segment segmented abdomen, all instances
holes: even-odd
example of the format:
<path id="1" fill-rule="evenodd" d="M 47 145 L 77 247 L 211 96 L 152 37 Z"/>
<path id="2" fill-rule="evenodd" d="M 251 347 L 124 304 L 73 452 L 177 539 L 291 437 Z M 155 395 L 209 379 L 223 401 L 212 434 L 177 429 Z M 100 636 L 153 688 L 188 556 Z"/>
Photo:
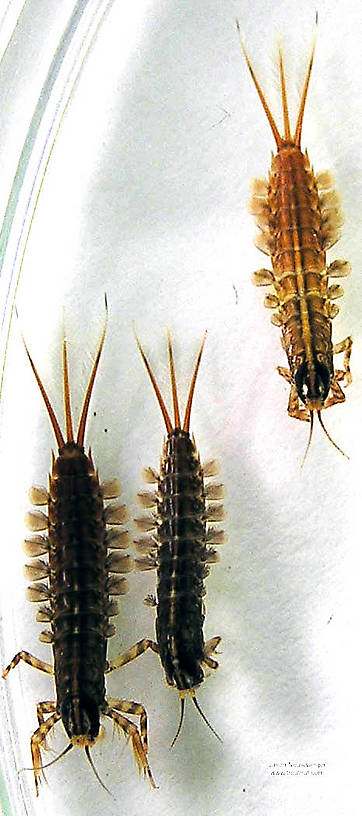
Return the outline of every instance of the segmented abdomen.
<path id="1" fill-rule="evenodd" d="M 317 185 L 307 157 L 296 146 L 281 149 L 273 159 L 269 182 L 268 199 L 270 215 L 269 229 L 270 237 L 270 251 L 275 281 L 274 286 L 279 302 L 279 313 L 284 339 L 284 345 L 292 371 L 309 355 L 320 354 L 328 363 L 329 370 L 333 372 L 331 333 L 325 251 L 327 240 L 326 223 L 322 215 Z"/>
<path id="2" fill-rule="evenodd" d="M 75 697 L 88 695 L 99 708 L 104 701 L 105 692 L 104 675 L 106 663 L 106 639 L 108 626 L 107 607 L 107 561 L 106 527 L 102 495 L 97 476 L 88 457 L 74 446 L 74 457 L 65 459 L 60 455 L 55 462 L 50 480 L 48 509 L 49 525 L 50 608 L 51 607 L 55 678 L 58 705 L 60 709 L 66 694 Z"/>
<path id="3" fill-rule="evenodd" d="M 169 435 L 165 444 L 159 480 L 158 527 L 157 536 L 159 544 L 157 557 L 158 569 L 156 634 L 161 659 L 169 684 L 181 689 L 192 688 L 202 682 L 204 675 L 201 664 L 205 656 L 202 626 L 204 619 L 202 598 L 204 594 L 203 580 L 208 573 L 205 563 L 207 559 L 204 485 L 201 465 L 195 446 L 188 433 L 177 429 Z"/>

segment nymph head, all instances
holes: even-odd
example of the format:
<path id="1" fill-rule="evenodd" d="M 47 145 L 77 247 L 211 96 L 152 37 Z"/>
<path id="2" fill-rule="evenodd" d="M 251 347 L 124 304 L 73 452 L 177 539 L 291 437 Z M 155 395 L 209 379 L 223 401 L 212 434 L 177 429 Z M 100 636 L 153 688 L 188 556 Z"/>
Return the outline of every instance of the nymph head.
<path id="1" fill-rule="evenodd" d="M 67 734 L 73 745 L 78 745 L 82 746 L 94 744 L 98 736 L 100 728 L 99 708 L 91 698 L 85 695 L 81 697 L 75 697 L 70 695 L 66 695 L 61 708 L 62 721 Z"/>
<path id="2" fill-rule="evenodd" d="M 314 363 L 313 367 L 309 367 L 305 360 L 298 368 L 295 374 L 295 385 L 297 390 L 298 396 L 309 412 L 310 430 L 307 446 L 302 463 L 303 466 L 310 446 L 313 432 L 313 424 L 314 412 L 316 412 L 320 424 L 326 436 L 331 443 L 342 455 L 347 456 L 344 452 L 334 441 L 325 427 L 321 417 L 321 410 L 326 407 L 326 403 L 331 384 L 331 378 L 330 373 L 326 365 L 318 361 Z"/>
<path id="3" fill-rule="evenodd" d="M 329 393 L 331 380 L 329 371 L 326 365 L 317 361 L 311 369 L 305 360 L 298 368 L 295 374 L 295 383 L 298 395 L 300 399 L 310 411 L 322 409 Z"/>

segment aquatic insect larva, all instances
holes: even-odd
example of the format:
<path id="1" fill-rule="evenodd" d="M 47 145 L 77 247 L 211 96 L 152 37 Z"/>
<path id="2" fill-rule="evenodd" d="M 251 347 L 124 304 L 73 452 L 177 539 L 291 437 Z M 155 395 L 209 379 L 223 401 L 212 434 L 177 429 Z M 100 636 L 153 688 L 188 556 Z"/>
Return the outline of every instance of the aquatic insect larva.
<path id="1" fill-rule="evenodd" d="M 254 283 L 259 286 L 271 285 L 274 293 L 266 295 L 265 306 L 274 310 L 270 321 L 282 329 L 282 345 L 288 358 L 289 368 L 278 367 L 279 372 L 291 386 L 288 407 L 289 416 L 311 422 L 308 448 L 311 440 L 315 411 L 328 438 L 340 450 L 326 431 L 321 418 L 321 410 L 346 400 L 339 382 L 350 385 L 351 375 L 349 366 L 352 344 L 351 336 L 336 345 L 332 344 L 332 318 L 340 311 L 333 301 L 344 293 L 339 284 L 329 285 L 329 278 L 344 277 L 351 269 L 345 260 L 336 260 L 326 268 L 326 251 L 337 242 L 343 220 L 339 208 L 339 200 L 329 172 L 322 172 L 315 176 L 306 152 L 301 151 L 301 131 L 314 54 L 313 47 L 304 84 L 294 136 L 291 134 L 282 53 L 279 49 L 279 65 L 285 135 L 281 135 L 273 118 L 244 46 L 241 42 L 247 65 L 271 128 L 277 147 L 277 154 L 273 156 L 268 180 L 260 179 L 254 180 L 250 209 L 260 230 L 255 241 L 258 248 L 271 257 L 272 271 L 263 269 L 254 273 Z M 344 352 L 344 370 L 334 370 L 333 355 Z"/>
<path id="2" fill-rule="evenodd" d="M 133 568 L 133 560 L 124 552 L 129 540 L 128 533 L 120 528 L 127 516 L 125 506 L 117 504 L 104 505 L 104 500 L 119 497 L 120 485 L 115 479 L 100 485 L 90 450 L 87 455 L 83 449 L 88 409 L 105 336 L 105 326 L 103 332 L 85 396 L 76 439 L 73 434 L 68 372 L 66 339 L 63 340 L 63 373 L 66 434 L 64 438 L 51 404 L 26 346 L 26 351 L 49 415 L 59 449 L 57 457 L 53 456 L 48 489 L 35 487 L 30 490 L 30 499 L 33 505 L 48 505 L 48 515 L 38 510 L 27 513 L 27 526 L 37 534 L 24 541 L 25 554 L 34 560 L 25 567 L 25 575 L 32 583 L 27 592 L 28 600 L 42 603 L 37 614 L 37 621 L 48 622 L 51 627 L 40 634 L 40 640 L 52 644 L 54 664 L 48 664 L 23 650 L 17 653 L 3 673 L 3 677 L 22 660 L 43 672 L 54 675 L 57 700 L 37 703 L 38 728 L 31 738 L 31 753 L 37 795 L 43 772 L 40 749 L 46 747 L 46 737 L 60 719 L 70 741 L 60 757 L 76 746 L 81 746 L 98 778 L 89 751 L 100 735 L 100 716 L 110 717 L 131 742 L 138 766 L 155 786 L 147 758 L 147 715 L 143 706 L 134 702 L 106 697 L 105 675 L 122 664 L 122 656 L 107 662 L 107 639 L 114 634 L 115 628 L 108 620 L 119 612 L 114 596 L 124 594 L 127 588 L 126 579 L 120 575 Z M 127 718 L 125 713 L 140 717 L 140 730 Z M 38 535 L 47 528 L 48 534 Z"/>
<path id="3" fill-rule="evenodd" d="M 171 341 L 169 338 L 169 356 L 174 412 L 174 424 L 171 420 L 146 356 L 139 342 L 138 347 L 152 383 L 166 425 L 167 437 L 164 443 L 159 475 L 149 467 L 144 472 L 145 482 L 157 484 L 156 492 L 145 491 L 139 494 L 140 506 L 153 509 L 153 514 L 135 520 L 140 531 L 148 534 L 135 543 L 142 555 L 136 562 L 136 570 L 157 568 L 157 598 L 150 596 L 145 601 L 156 608 L 156 643 L 145 639 L 138 644 L 138 655 L 149 647 L 159 654 L 168 684 L 178 690 L 181 703 L 180 723 L 174 741 L 180 732 L 184 711 L 185 697 L 190 696 L 206 723 L 210 725 L 199 707 L 195 693 L 205 678 L 205 669 L 216 669 L 218 664 L 211 656 L 222 638 L 216 636 L 204 643 L 203 626 L 205 614 L 203 599 L 205 593 L 204 580 L 209 572 L 209 565 L 219 559 L 216 550 L 208 544 L 222 544 L 226 535 L 212 525 L 223 518 L 223 507 L 218 501 L 224 495 L 223 484 L 204 484 L 204 479 L 216 475 L 218 468 L 215 460 L 202 467 L 194 439 L 189 432 L 192 401 L 204 344 L 204 337 L 197 360 L 189 391 L 184 420 L 181 424 Z"/>

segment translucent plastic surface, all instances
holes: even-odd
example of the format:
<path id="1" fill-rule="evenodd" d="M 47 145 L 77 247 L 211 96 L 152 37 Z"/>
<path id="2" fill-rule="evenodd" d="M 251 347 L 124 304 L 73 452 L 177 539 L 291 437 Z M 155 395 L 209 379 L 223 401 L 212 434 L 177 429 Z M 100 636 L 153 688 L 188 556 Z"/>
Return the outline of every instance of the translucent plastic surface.
<path id="1" fill-rule="evenodd" d="M 108 693 L 144 703 L 150 722 L 150 762 L 159 790 L 138 777 L 130 746 L 106 725 L 105 739 L 92 750 L 97 769 L 113 798 L 101 790 L 81 750 L 74 750 L 51 768 L 37 801 L 30 770 L 30 737 L 37 725 L 36 702 L 55 699 L 52 679 L 22 664 L 1 683 L 4 775 L 13 814 L 118 814 L 158 816 L 238 813 L 305 816 L 356 814 L 359 758 L 354 739 L 361 729 L 359 654 L 361 622 L 360 596 L 361 374 L 361 252 L 359 203 L 361 199 L 360 11 L 358 3 L 319 2 L 318 42 L 302 138 L 315 170 L 332 169 L 343 201 L 346 227 L 329 260 L 346 257 L 354 267 L 333 326 L 335 342 L 353 334 L 352 370 L 355 377 L 344 404 L 327 410 L 324 419 L 330 433 L 350 456 L 349 462 L 334 450 L 317 426 L 305 467 L 300 469 L 309 428 L 287 416 L 288 387 L 274 369 L 286 363 L 277 332 L 262 305 L 263 293 L 250 285 L 251 272 L 269 262 L 253 247 L 254 224 L 246 209 L 250 179 L 268 173 L 272 138 L 240 52 L 235 23 L 238 16 L 249 52 L 277 116 L 280 112 L 274 61 L 278 33 L 283 36 L 292 107 L 295 112 L 314 32 L 315 4 L 196 1 L 124 3 L 83 3 L 89 26 L 82 14 L 72 28 L 70 19 L 80 5 L 28 1 L 3 57 L 0 96 L 2 118 L 0 162 L 3 181 L 0 206 L 10 226 L 1 281 L 4 310 L 2 349 L 6 354 L 1 401 L 1 664 L 5 665 L 22 648 L 51 661 L 51 647 L 39 643 L 35 607 L 24 598 L 22 538 L 29 485 L 46 483 L 54 438 L 22 345 L 21 329 L 62 423 L 61 351 L 63 308 L 68 339 L 73 411 L 77 417 L 103 323 L 105 291 L 110 305 L 108 330 L 86 435 L 102 478 L 120 477 L 131 516 L 140 514 L 135 501 L 143 465 L 157 466 L 164 432 L 162 419 L 135 345 L 134 327 L 146 349 L 169 405 L 166 328 L 170 328 L 182 403 L 204 329 L 208 335 L 196 390 L 191 423 L 202 458 L 219 457 L 226 489 L 228 542 L 207 581 L 205 637 L 222 636 L 220 667 L 198 692 L 199 704 L 225 742 L 217 742 L 190 703 L 180 738 L 170 751 L 179 716 L 178 694 L 167 689 L 157 655 L 147 654 L 108 678 Z M 130 575 L 130 593 L 121 600 L 116 634 L 109 646 L 111 657 L 154 631 L 154 612 L 141 603 L 154 588 L 155 574 Z M 42 125 L 36 132 L 48 152 L 37 151 L 41 141 L 30 144 L 31 156 L 12 211 L 6 210 L 16 168 L 40 98 L 44 103 Z M 65 42 L 48 102 L 41 95 L 60 42 Z M 57 753 L 67 744 L 60 724 L 50 746 Z M 15 296 L 19 319 L 10 318 Z"/>

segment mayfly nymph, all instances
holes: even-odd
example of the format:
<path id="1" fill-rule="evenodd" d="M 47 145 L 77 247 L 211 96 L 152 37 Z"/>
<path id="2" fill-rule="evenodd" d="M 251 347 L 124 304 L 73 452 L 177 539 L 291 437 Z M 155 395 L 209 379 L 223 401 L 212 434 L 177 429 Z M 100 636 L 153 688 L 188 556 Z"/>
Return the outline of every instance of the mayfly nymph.
<path id="1" fill-rule="evenodd" d="M 241 41 L 246 62 L 276 142 L 277 152 L 273 156 L 268 179 L 257 179 L 253 181 L 250 208 L 259 229 L 255 243 L 260 250 L 271 257 L 272 270 L 262 269 L 254 273 L 253 280 L 257 286 L 272 286 L 272 293 L 266 295 L 264 305 L 273 310 L 271 321 L 282 329 L 281 343 L 288 359 L 289 368 L 278 367 L 278 371 L 290 385 L 288 412 L 294 418 L 311 422 L 308 449 L 311 439 L 315 411 L 327 436 L 334 446 L 343 453 L 326 431 L 321 416 L 321 411 L 346 399 L 340 384 L 351 384 L 350 360 L 352 341 L 350 336 L 333 346 L 332 339 L 332 320 L 340 310 L 334 301 L 344 293 L 340 284 L 329 284 L 329 278 L 343 277 L 350 272 L 350 266 L 345 260 L 336 260 L 326 267 L 326 252 L 338 241 L 343 220 L 339 206 L 339 197 L 334 188 L 331 174 L 325 171 L 315 175 L 309 162 L 308 153 L 301 150 L 301 136 L 304 112 L 314 56 L 313 46 L 304 83 L 294 135 L 290 125 L 282 52 L 279 48 L 279 67 L 284 126 L 284 134 L 280 134 L 245 48 Z M 344 353 L 343 369 L 334 370 L 333 355 Z"/>
<path id="2" fill-rule="evenodd" d="M 197 359 L 189 391 L 183 424 L 181 422 L 171 341 L 168 343 L 174 418 L 172 422 L 145 353 L 138 341 L 138 347 L 153 386 L 165 423 L 167 434 L 162 453 L 159 474 L 151 468 L 144 469 L 145 482 L 156 484 L 155 492 L 145 491 L 137 496 L 142 507 L 151 509 L 153 513 L 134 520 L 143 535 L 135 544 L 141 555 L 136 561 L 136 569 L 143 570 L 155 568 L 157 572 L 156 596 L 149 596 L 145 601 L 156 609 L 156 643 L 145 639 L 138 644 L 138 654 L 149 648 L 159 654 L 168 686 L 177 688 L 181 703 L 180 723 L 172 745 L 180 733 L 184 712 L 185 698 L 189 696 L 205 721 L 216 735 L 199 706 L 196 694 L 209 669 L 216 669 L 218 664 L 212 656 L 221 639 L 218 635 L 205 643 L 203 632 L 205 613 L 203 598 L 205 593 L 204 580 L 209 572 L 209 565 L 218 560 L 218 553 L 213 546 L 225 542 L 225 533 L 213 525 L 224 518 L 224 510 L 220 500 L 224 494 L 223 484 L 208 483 L 209 478 L 219 473 L 216 460 L 201 464 L 195 441 L 189 430 L 193 395 L 205 340 L 205 336 Z"/>
<path id="3" fill-rule="evenodd" d="M 48 623 L 49 628 L 40 634 L 40 640 L 52 644 L 54 663 L 49 664 L 23 650 L 17 653 L 3 672 L 3 677 L 22 660 L 43 672 L 54 675 L 56 700 L 37 703 L 37 715 L 39 726 L 31 738 L 32 762 L 37 793 L 46 765 L 42 764 L 41 749 L 46 747 L 46 738 L 58 721 L 62 721 L 69 743 L 60 756 L 66 755 L 74 746 L 82 746 L 98 779 L 89 750 L 101 735 L 101 716 L 110 718 L 131 742 L 138 767 L 147 775 L 153 787 L 154 782 L 147 758 L 147 714 L 142 704 L 115 698 L 106 698 L 105 675 L 124 663 L 121 655 L 113 661 L 107 661 L 107 639 L 115 633 L 115 627 L 108 620 L 118 614 L 118 605 L 114 598 L 127 592 L 127 581 L 122 575 L 133 569 L 133 559 L 124 551 L 129 542 L 129 533 L 121 528 L 127 517 L 125 505 L 105 504 L 103 500 L 117 498 L 122 490 L 116 479 L 100 484 L 90 449 L 87 454 L 83 448 L 89 404 L 105 337 L 105 325 L 85 395 L 77 434 L 74 438 L 69 386 L 66 339 L 63 340 L 63 380 L 66 432 L 64 437 L 49 399 L 26 345 L 26 352 L 47 409 L 58 447 L 58 455 L 53 457 L 48 489 L 36 487 L 30 489 L 30 502 L 37 506 L 48 505 L 48 515 L 38 510 L 27 513 L 27 526 L 36 534 L 24 541 L 25 554 L 34 560 L 25 567 L 25 576 L 32 582 L 27 591 L 28 600 L 41 604 L 37 614 L 37 621 Z M 140 729 L 124 715 L 130 714 L 140 718 Z"/>

